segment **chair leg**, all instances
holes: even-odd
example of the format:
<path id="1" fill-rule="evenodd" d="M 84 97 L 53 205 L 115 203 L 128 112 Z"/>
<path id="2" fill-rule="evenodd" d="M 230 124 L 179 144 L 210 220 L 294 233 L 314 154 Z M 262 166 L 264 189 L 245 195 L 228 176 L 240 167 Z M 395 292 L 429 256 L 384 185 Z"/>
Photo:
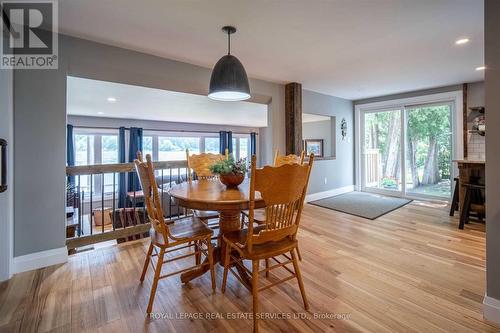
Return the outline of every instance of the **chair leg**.
<path id="1" fill-rule="evenodd" d="M 194 249 L 196 253 L 195 256 L 195 263 L 196 265 L 200 265 L 201 261 L 201 257 L 199 241 L 195 241 L 194 244 Z"/>
<path id="2" fill-rule="evenodd" d="M 164 256 L 165 250 L 161 247 L 160 252 L 158 255 L 158 259 L 157 263 L 153 282 L 152 286 L 148 305 L 147 310 L 147 314 L 151 314 L 154 300 L 158 283 L 159 281 L 161 270 L 163 263 Z"/>
<path id="3" fill-rule="evenodd" d="M 231 248 L 229 244 L 226 244 L 225 255 L 224 260 L 224 264 L 223 281 L 222 283 L 221 292 L 224 293 L 226 288 L 227 277 L 229 268 L 230 260 L 230 254 Z"/>
<path id="4" fill-rule="evenodd" d="M 146 256 L 143 269 L 140 280 L 141 284 L 144 281 L 147 270 L 148 269 L 151 258 L 152 252 L 154 247 L 152 243 L 150 243 Z"/>
<path id="5" fill-rule="evenodd" d="M 269 278 L 269 259 L 265 259 L 265 266 L 266 270 L 265 275 L 266 278 Z"/>
<path id="6" fill-rule="evenodd" d="M 302 261 L 302 257 L 300 251 L 299 252 L 299 248 L 297 245 L 296 249 L 299 261 Z"/>
<path id="7" fill-rule="evenodd" d="M 468 187 L 465 193 L 464 203 L 463 204 L 460 218 L 459 229 L 464 229 L 464 224 L 468 222 L 470 211 L 471 197 L 469 188 Z"/>
<path id="8" fill-rule="evenodd" d="M 253 260 L 252 263 L 252 283 L 253 305 L 253 332 L 255 333 L 259 332 L 258 325 L 258 321 L 257 314 L 259 313 L 258 294 L 258 289 L 259 267 L 259 260 Z"/>
<path id="9" fill-rule="evenodd" d="M 291 253 L 294 269 L 296 277 L 298 281 L 299 287 L 302 297 L 304 305 L 305 311 L 309 310 L 309 306 L 305 292 L 304 286 L 297 258 L 293 249 L 290 253 Z M 297 248 L 294 249 L 297 250 Z"/>
<path id="10" fill-rule="evenodd" d="M 206 240 L 207 244 L 208 258 L 209 262 L 211 278 L 212 288 L 214 294 L 216 289 L 215 272 L 214 267 L 213 248 L 211 242 L 211 237 L 210 237 Z"/>

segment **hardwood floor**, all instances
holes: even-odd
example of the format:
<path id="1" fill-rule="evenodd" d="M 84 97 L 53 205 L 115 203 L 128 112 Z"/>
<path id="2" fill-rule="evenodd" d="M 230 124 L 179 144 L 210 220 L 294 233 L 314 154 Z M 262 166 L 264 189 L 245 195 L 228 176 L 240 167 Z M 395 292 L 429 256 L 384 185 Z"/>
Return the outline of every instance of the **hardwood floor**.
<path id="1" fill-rule="evenodd" d="M 310 205 L 305 206 L 299 238 L 303 260 L 300 264 L 311 309 L 308 314 L 304 312 L 299 290 L 295 279 L 260 293 L 261 311 L 273 316 L 292 317 L 288 319 L 265 319 L 260 321 L 261 331 L 310 332 L 500 332 L 499 328 L 486 324 L 482 317 L 482 300 L 485 289 L 485 244 L 484 225 L 468 224 L 463 232 L 457 229 L 459 219 L 448 217 L 446 207 L 421 203 L 413 203 L 373 221 Z M 69 257 L 69 263 L 17 275 L 0 286 L 0 332 L 226 332 L 251 332 L 252 318 L 240 319 L 252 312 L 252 295 L 230 274 L 225 296 L 221 294 L 222 268 L 217 268 L 217 293 L 212 296 L 209 273 L 184 286 L 178 276 L 160 281 L 153 311 L 164 318 L 144 319 L 152 278 L 151 269 L 143 286 L 139 282 L 147 242 L 141 241 L 82 253 Z M 184 318 L 189 315 L 214 315 L 213 319 Z M 241 318 L 225 320 L 217 317 L 229 315 Z M 271 274 L 271 282 L 279 278 Z M 336 314 L 340 319 L 331 318 Z"/>

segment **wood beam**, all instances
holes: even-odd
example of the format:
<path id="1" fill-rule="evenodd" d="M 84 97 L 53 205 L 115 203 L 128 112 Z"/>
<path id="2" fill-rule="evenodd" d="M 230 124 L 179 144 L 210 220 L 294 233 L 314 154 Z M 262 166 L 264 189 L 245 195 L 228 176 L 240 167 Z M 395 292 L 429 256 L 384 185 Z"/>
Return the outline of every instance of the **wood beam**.
<path id="1" fill-rule="evenodd" d="M 294 154 L 299 155 L 302 151 L 303 147 L 302 146 L 302 87 L 300 83 L 293 82 L 286 85 L 285 88 L 285 104 L 286 138 L 286 154 Z"/>
<path id="2" fill-rule="evenodd" d="M 468 122 L 467 124 L 468 116 L 468 106 L 467 101 L 468 87 L 467 83 L 464 83 L 462 88 L 463 94 L 463 154 L 464 158 L 468 158 Z"/>

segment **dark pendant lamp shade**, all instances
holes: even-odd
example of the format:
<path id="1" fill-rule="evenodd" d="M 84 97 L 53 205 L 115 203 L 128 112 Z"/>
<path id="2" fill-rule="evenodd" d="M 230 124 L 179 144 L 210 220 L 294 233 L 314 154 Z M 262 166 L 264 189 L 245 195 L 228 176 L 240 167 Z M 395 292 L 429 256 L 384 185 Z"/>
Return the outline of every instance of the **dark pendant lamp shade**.
<path id="1" fill-rule="evenodd" d="M 251 97 L 250 92 L 248 78 L 245 70 L 241 62 L 234 56 L 230 54 L 230 35 L 237 30 L 233 27 L 223 27 L 223 31 L 227 32 L 228 36 L 228 54 L 222 57 L 215 65 L 211 75 L 208 97 L 215 100 L 226 101 L 238 101 L 245 100 Z"/>

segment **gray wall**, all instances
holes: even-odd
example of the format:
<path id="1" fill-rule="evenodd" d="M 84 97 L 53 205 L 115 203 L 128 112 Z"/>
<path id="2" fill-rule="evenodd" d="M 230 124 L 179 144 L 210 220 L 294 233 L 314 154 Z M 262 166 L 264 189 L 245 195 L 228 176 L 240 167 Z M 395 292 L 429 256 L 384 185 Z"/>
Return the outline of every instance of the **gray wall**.
<path id="1" fill-rule="evenodd" d="M 41 251 L 65 247 L 65 169 L 66 161 L 65 152 L 66 118 L 65 114 L 66 96 L 66 81 L 63 57 L 59 57 L 60 70 L 14 70 L 14 162 L 16 170 L 14 177 L 14 257 Z"/>
<path id="2" fill-rule="evenodd" d="M 206 95 L 211 71 L 210 69 L 71 37 L 60 35 L 59 70 L 17 70 L 14 74 L 14 113 L 15 147 L 14 162 L 16 167 L 14 197 L 14 255 L 19 256 L 40 251 L 63 247 L 65 243 L 65 218 L 64 214 L 65 172 L 66 75 L 144 86 L 175 91 Z M 252 101 L 268 104 L 268 127 L 260 131 L 259 140 L 264 163 L 272 163 L 274 148 L 284 151 L 285 126 L 284 105 L 284 85 L 251 79 Z"/>
<path id="3" fill-rule="evenodd" d="M 500 301 L 500 185 L 500 144 L 500 41 L 500 22 L 498 19 L 498 13 L 500 13 L 500 1 L 492 0 L 486 0 L 485 5 L 485 63 L 487 67 L 485 79 L 486 113 L 486 117 L 488 128 L 488 133 L 486 137 L 486 154 L 487 158 L 486 167 L 486 208 L 487 224 L 486 222 L 487 278 L 487 295 Z"/>
<path id="4" fill-rule="evenodd" d="M 483 106 L 484 106 L 485 100 L 485 86 L 484 82 L 473 82 L 475 83 L 470 83 L 468 84 L 467 93 L 467 103 L 468 107 Z"/>
<path id="5" fill-rule="evenodd" d="M 336 150 L 336 158 L 331 160 L 319 160 L 315 161 L 311 175 L 308 193 L 315 193 L 339 188 L 351 185 L 354 185 L 354 114 L 352 101 L 336 97 L 305 90 L 302 93 L 303 106 L 302 108 L 304 113 L 315 114 L 329 116 L 335 116 L 337 129 L 335 142 Z M 340 130 L 339 128 L 342 118 L 346 118 L 348 129 L 346 140 L 341 140 Z M 323 183 L 326 177 L 327 184 Z"/>
<path id="6" fill-rule="evenodd" d="M 0 69 L 0 138 L 6 139 L 9 145 L 8 148 L 9 159 L 8 172 L 8 189 L 5 193 L 0 193 L 0 281 L 7 280 L 10 276 L 10 260 L 12 256 L 12 248 L 11 239 L 13 216 L 13 189 L 12 182 L 13 166 L 12 162 L 13 150 L 13 89 L 13 75 L 12 70 Z"/>
<path id="7" fill-rule="evenodd" d="M 335 156 L 335 152 L 332 148 L 332 139 L 335 140 L 335 117 L 331 117 L 331 120 L 325 120 L 312 122 L 302 123 L 302 136 L 303 140 L 310 139 L 323 139 L 323 155 L 326 157 L 331 157 Z"/>

